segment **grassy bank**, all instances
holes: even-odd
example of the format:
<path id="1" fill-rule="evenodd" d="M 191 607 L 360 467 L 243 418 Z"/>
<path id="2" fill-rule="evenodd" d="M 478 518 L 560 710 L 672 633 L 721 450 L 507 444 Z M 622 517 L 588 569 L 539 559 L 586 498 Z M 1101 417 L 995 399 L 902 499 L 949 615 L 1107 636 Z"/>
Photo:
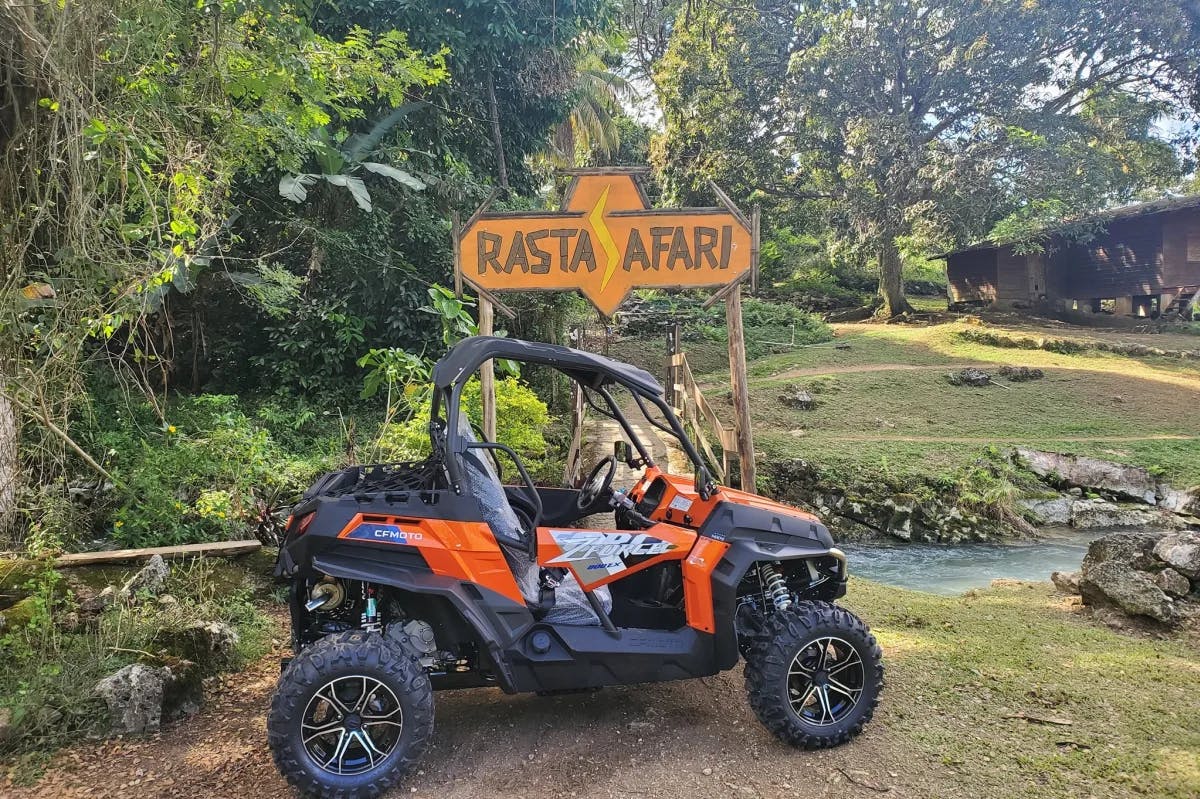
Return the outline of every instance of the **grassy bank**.
<path id="1" fill-rule="evenodd" d="M 759 358 L 749 366 L 757 448 L 770 457 L 802 457 L 832 468 L 888 474 L 945 474 L 970 464 L 989 446 L 1023 445 L 1089 455 L 1144 466 L 1182 487 L 1200 484 L 1200 444 L 1195 413 L 1200 394 L 1200 362 L 1160 357 L 1135 357 L 1091 351 L 1071 354 L 990 346 L 967 340 L 957 334 L 973 326 L 954 323 L 928 326 L 853 324 L 835 326 L 839 342 L 849 347 L 807 347 Z M 1002 365 L 1022 365 L 1044 369 L 1045 379 L 983 388 L 955 387 L 946 382 L 946 373 L 972 365 L 994 372 Z M 1156 342 L 1165 349 L 1179 337 L 1118 334 L 1056 326 L 1042 329 L 1060 339 L 1076 331 L 1082 337 Z M 786 408 L 776 400 L 785 386 L 798 384 L 814 393 L 818 405 L 810 412 Z M 732 409 L 722 397 L 728 374 L 714 371 L 704 377 L 713 386 L 712 397 L 725 405 L 722 413 L 731 418 Z M 989 330 L 1018 330 L 1025 336 L 1039 330 L 1026 322 L 1018 327 L 987 326 Z"/>
<path id="2" fill-rule="evenodd" d="M 1200 652 L 1195 637 L 1164 640 L 1120 634 L 1103 627 L 1044 584 L 1006 584 L 956 597 L 941 597 L 853 579 L 846 602 L 870 622 L 886 654 L 888 683 L 877 719 L 891 742 L 911 748 L 929 764 L 930 774 L 956 787 L 952 795 L 979 797 L 1192 797 L 1200 795 L 1200 718 L 1196 713 L 1195 685 L 1200 684 Z"/>

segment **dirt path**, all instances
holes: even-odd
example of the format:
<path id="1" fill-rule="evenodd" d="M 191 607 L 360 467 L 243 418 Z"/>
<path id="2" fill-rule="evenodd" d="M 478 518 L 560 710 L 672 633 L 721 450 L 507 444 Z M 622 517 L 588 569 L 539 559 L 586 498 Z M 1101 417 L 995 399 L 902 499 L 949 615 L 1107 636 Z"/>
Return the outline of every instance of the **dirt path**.
<path id="1" fill-rule="evenodd" d="M 786 379 L 800 377 L 833 374 L 869 373 L 893 371 L 958 370 L 969 368 L 978 368 L 982 369 L 997 368 L 1004 364 L 976 361 L 971 362 L 939 364 L 911 364 L 891 363 L 812 367 L 802 367 L 762 377 L 751 378 L 752 381 L 766 379 Z"/>
<path id="2" fill-rule="evenodd" d="M 751 377 L 751 381 L 788 379 L 800 377 L 843 374 L 888 372 L 895 371 L 928 371 L 933 370 L 949 372 L 968 368 L 987 369 L 998 369 L 1006 364 L 998 362 L 974 361 L 972 362 L 937 364 L 912 364 L 892 363 L 810 367 L 798 368 L 759 377 Z M 1038 367 L 1046 371 L 1098 371 L 1088 365 L 1056 364 Z"/>
<path id="3" fill-rule="evenodd" d="M 394 792 L 393 796 L 435 796 L 441 799 L 475 799 L 479 797 L 716 797 L 873 797 L 883 792 L 896 799 L 959 795 L 942 764 L 922 761 L 888 734 L 886 712 L 855 743 L 827 752 L 798 752 L 777 742 L 757 722 L 745 703 L 740 670 L 706 680 L 609 689 L 590 694 L 543 698 L 530 695 L 508 696 L 493 688 L 440 693 L 436 699 L 437 731 L 423 768 Z M 49 773 L 32 789 L 0 785 L 7 799 L 182 799 L 271 799 L 294 796 L 273 766 L 265 741 L 265 713 L 279 666 L 275 652 L 242 673 L 227 678 L 196 716 L 147 739 L 84 743 L 56 754 Z"/>
<path id="4" fill-rule="evenodd" d="M 892 441 L 897 442 L 962 443 L 966 444 L 993 443 L 1021 443 L 1029 441 L 1028 437 L 999 437 L 995 436 L 977 437 L 889 435 L 876 434 L 823 435 L 818 432 L 813 435 L 827 441 L 862 442 Z M 1153 434 L 1142 436 L 1056 436 L 1045 437 L 1046 441 L 1089 443 L 1131 443 L 1145 441 L 1172 440 L 1196 440 L 1198 436 L 1191 436 L 1179 434 Z"/>

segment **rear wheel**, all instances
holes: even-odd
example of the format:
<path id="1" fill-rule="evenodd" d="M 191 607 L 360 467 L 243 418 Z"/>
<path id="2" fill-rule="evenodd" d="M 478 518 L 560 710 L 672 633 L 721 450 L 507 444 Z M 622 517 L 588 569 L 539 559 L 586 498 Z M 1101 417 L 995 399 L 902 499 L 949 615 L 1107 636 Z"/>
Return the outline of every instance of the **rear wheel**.
<path id="1" fill-rule="evenodd" d="M 326 637 L 299 653 L 281 676 L 268 716 L 268 737 L 275 763 L 288 781 L 308 796 L 342 799 L 371 799 L 386 791 L 414 766 L 427 745 L 433 730 L 432 688 L 427 675 L 407 653 L 378 634 L 354 631 Z"/>
<path id="2" fill-rule="evenodd" d="M 868 627 L 854 614 L 831 603 L 803 601 L 768 617 L 761 637 L 754 639 L 746 659 L 745 676 L 751 707 L 765 727 L 786 743 L 805 749 L 827 748 L 844 743 L 859 733 L 874 714 L 883 680 L 882 653 Z"/>

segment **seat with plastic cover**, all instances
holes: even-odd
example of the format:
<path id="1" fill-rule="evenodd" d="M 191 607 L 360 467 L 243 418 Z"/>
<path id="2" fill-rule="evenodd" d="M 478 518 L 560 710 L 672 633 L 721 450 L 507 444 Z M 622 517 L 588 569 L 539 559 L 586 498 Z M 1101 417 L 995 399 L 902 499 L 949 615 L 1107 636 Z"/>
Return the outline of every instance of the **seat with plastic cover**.
<path id="1" fill-rule="evenodd" d="M 525 554 L 528 538 L 534 531 L 525 529 L 510 502 L 488 454 L 483 448 L 473 447 L 466 449 L 460 457 L 469 490 L 478 502 L 484 519 L 499 543 L 523 597 L 530 603 L 538 603 L 540 595 L 541 568 Z M 599 625 L 600 621 L 574 576 L 568 570 L 555 589 L 553 605 L 542 619 L 548 623 L 579 625 Z M 477 443 L 466 413 L 459 413 L 458 432 L 465 443 Z M 612 601 L 608 587 L 600 586 L 594 592 L 606 613 L 611 611 Z"/>

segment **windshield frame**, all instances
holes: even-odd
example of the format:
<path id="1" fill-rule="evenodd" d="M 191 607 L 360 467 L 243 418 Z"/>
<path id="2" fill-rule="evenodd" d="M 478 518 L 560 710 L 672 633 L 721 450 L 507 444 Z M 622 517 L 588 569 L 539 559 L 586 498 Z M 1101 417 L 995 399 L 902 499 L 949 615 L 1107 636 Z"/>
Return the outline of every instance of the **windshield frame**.
<path id="1" fill-rule="evenodd" d="M 649 451 L 606 386 L 620 385 L 630 392 L 647 423 L 676 439 L 694 466 L 697 490 L 705 501 L 718 489 L 707 465 L 686 433 L 674 410 L 661 395 L 645 392 L 640 386 L 623 381 L 612 375 L 598 375 L 594 385 L 590 386 L 578 377 L 578 370 L 507 356 L 505 360 L 513 360 L 519 363 L 542 363 L 565 375 L 578 386 L 588 406 L 617 422 L 633 444 L 647 467 L 655 466 Z M 431 443 L 436 452 L 443 445 L 445 449 L 445 463 L 453 490 L 460 495 L 462 482 L 454 456 L 463 454 L 467 446 L 458 429 L 462 393 L 466 384 L 473 375 L 460 372 L 449 386 L 440 391 L 435 385 L 431 406 L 429 428 Z M 664 425 L 648 412 L 647 401 L 660 411 L 668 424 Z M 606 410 L 591 398 L 593 390 L 605 400 Z M 438 416 L 444 403 L 445 421 Z M 482 363 L 495 360 L 488 357 Z"/>

